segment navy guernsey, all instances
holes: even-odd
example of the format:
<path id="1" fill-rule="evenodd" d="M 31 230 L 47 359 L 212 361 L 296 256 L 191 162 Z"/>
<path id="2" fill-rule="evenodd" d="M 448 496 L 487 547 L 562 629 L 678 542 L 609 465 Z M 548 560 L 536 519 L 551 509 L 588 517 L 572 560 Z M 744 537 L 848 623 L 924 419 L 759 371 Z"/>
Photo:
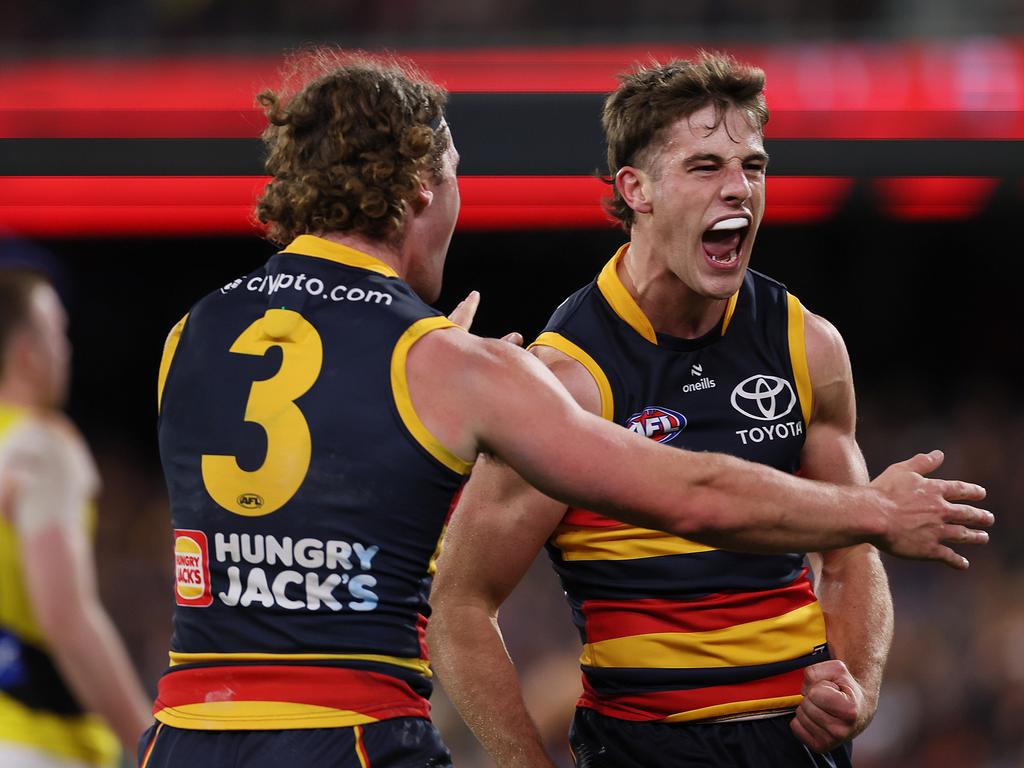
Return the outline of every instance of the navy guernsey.
<path id="1" fill-rule="evenodd" d="M 437 443 L 414 414 L 405 382 L 407 350 L 426 332 L 453 324 L 419 299 L 388 265 L 357 251 L 313 236 L 301 236 L 264 266 L 203 298 L 171 332 L 161 366 L 159 438 L 175 537 L 176 606 L 169 669 L 162 679 L 154 715 L 163 723 L 186 729 L 260 729 L 342 727 L 402 716 L 429 716 L 430 672 L 423 636 L 429 611 L 428 595 L 441 535 L 451 503 L 470 466 Z"/>
<path id="2" fill-rule="evenodd" d="M 800 700 L 803 667 L 827 658 L 824 621 L 807 576 L 802 553 L 771 556 L 746 554 L 717 549 L 660 532 L 625 525 L 586 510 L 570 509 L 546 547 L 564 586 L 583 644 L 584 691 L 579 705 L 621 719 L 675 722 L 753 716 L 794 707 Z M 704 337 L 688 340 L 657 334 L 616 273 L 625 245 L 592 283 L 573 295 L 557 310 L 536 344 L 554 347 L 586 366 L 599 386 L 603 417 L 652 439 L 686 450 L 723 452 L 792 473 L 798 471 L 811 400 L 800 303 L 777 282 L 748 269 L 739 292 L 729 300 L 721 323 Z"/>

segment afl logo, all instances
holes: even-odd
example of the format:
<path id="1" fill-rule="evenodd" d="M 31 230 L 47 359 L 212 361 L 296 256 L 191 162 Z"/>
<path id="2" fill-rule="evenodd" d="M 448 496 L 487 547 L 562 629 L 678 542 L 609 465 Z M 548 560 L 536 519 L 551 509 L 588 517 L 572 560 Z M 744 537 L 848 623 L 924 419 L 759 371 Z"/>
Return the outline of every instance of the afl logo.
<path id="1" fill-rule="evenodd" d="M 670 441 L 686 426 L 687 421 L 684 415 L 669 409 L 657 406 L 650 406 L 630 417 L 625 425 L 629 430 L 663 443 Z"/>
<path id="2" fill-rule="evenodd" d="M 238 505 L 244 509 L 253 510 L 261 508 L 264 504 L 264 500 L 260 495 L 253 493 L 247 493 L 240 495 L 237 499 Z"/>
<path id="3" fill-rule="evenodd" d="M 735 387 L 731 396 L 731 404 L 740 413 L 756 420 L 767 421 L 778 419 L 790 413 L 796 402 L 796 396 L 789 382 L 781 378 L 764 374 L 750 376 Z"/>

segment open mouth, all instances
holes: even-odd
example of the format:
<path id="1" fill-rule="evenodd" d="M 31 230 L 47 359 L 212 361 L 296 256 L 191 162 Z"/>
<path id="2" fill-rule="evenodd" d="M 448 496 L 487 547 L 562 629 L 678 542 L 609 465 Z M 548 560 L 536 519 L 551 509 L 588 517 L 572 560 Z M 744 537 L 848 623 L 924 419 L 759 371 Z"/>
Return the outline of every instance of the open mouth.
<path id="1" fill-rule="evenodd" d="M 751 223 L 747 217 L 738 216 L 721 220 L 717 222 L 703 233 L 702 244 L 707 258 L 713 265 L 723 268 L 731 267 L 738 263 L 741 246 Z"/>

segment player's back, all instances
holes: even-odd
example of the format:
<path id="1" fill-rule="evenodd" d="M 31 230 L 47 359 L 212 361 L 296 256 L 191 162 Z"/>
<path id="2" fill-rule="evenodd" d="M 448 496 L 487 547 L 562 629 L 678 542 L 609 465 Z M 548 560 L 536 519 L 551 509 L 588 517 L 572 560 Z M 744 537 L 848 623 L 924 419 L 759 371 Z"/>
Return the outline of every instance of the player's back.
<path id="1" fill-rule="evenodd" d="M 304 235 L 259 270 L 203 298 L 172 332 L 161 368 L 160 452 L 168 485 L 175 538 L 176 607 L 170 669 L 161 682 L 156 718 L 177 727 L 206 729 L 340 726 L 405 715 L 425 716 L 430 674 L 422 639 L 433 560 L 450 502 L 469 467 L 435 445 L 414 414 L 405 385 L 405 353 L 422 334 L 451 323 L 423 303 L 389 267 L 353 249 Z"/>

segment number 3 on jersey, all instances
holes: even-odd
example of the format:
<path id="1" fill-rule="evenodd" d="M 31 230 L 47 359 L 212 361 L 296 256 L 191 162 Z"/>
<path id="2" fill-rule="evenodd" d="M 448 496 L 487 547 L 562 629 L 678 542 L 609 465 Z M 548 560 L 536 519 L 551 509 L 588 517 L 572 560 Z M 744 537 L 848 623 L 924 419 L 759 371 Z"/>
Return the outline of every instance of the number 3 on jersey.
<path id="1" fill-rule="evenodd" d="M 297 312 L 283 309 L 270 309 L 243 332 L 229 349 L 233 353 L 263 356 L 270 347 L 277 346 L 283 351 L 280 370 L 270 379 L 253 382 L 246 407 L 245 420 L 261 425 L 267 434 L 267 453 L 262 465 L 254 471 L 242 470 L 235 456 L 202 455 L 202 477 L 208 493 L 224 509 L 239 515 L 260 516 L 272 513 L 288 502 L 300 487 L 308 471 L 312 445 L 308 423 L 295 402 L 311 388 L 320 374 L 323 355 L 322 341 L 316 329 Z"/>

